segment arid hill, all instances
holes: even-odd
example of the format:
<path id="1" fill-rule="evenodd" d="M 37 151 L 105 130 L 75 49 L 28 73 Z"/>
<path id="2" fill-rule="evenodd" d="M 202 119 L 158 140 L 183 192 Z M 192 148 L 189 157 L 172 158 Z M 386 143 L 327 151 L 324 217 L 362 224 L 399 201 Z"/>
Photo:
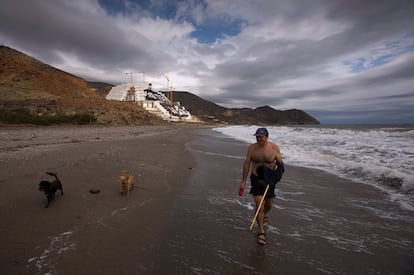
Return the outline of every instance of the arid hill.
<path id="1" fill-rule="evenodd" d="M 90 82 L 41 62 L 25 54 L 5 46 L 0 46 L 0 123 L 56 124 L 65 123 L 97 123 L 107 125 L 118 125 L 133 124 L 138 125 L 166 123 L 160 119 L 156 117 L 134 103 L 126 102 L 106 101 L 105 96 L 114 85 L 101 82 Z M 317 120 L 300 110 L 279 111 L 267 106 L 254 109 L 246 108 L 225 108 L 188 92 L 174 92 L 174 101 L 180 101 L 192 114 L 209 123 L 250 124 L 284 125 L 301 124 L 320 124 Z"/>
<path id="2" fill-rule="evenodd" d="M 3 123 L 12 123 L 23 121 L 29 124 L 91 123 L 116 125 L 135 124 L 140 125 L 165 123 L 160 119 L 135 104 L 128 102 L 120 102 L 108 101 L 103 97 L 111 90 L 112 85 L 104 83 L 90 82 L 50 66 L 20 52 L 5 46 L 0 46 L 0 115 Z"/>
<path id="3" fill-rule="evenodd" d="M 268 106 L 259 107 L 255 109 L 247 108 L 226 108 L 218 105 L 187 92 L 173 92 L 173 101 L 178 101 L 188 109 L 190 113 L 195 115 L 201 119 L 208 121 L 215 120 L 213 121 L 223 122 L 231 124 L 253 124 L 276 125 L 294 125 L 315 124 L 319 124 L 319 121 L 314 118 L 303 111 L 294 109 L 285 111 L 276 110 Z"/>

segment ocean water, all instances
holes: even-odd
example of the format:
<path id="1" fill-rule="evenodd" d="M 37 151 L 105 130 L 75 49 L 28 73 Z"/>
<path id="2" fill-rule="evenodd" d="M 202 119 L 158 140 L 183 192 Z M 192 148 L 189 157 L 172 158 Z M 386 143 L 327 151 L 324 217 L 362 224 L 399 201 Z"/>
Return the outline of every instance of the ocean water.
<path id="1" fill-rule="evenodd" d="M 388 193 L 391 199 L 396 201 L 406 208 L 414 211 L 414 126 L 357 126 L 273 126 L 267 127 L 269 131 L 269 140 L 279 145 L 285 164 L 318 169 L 358 182 L 372 185 Z M 258 126 L 231 126 L 216 128 L 214 130 L 231 137 L 249 143 L 254 143 L 255 139 L 253 135 Z"/>

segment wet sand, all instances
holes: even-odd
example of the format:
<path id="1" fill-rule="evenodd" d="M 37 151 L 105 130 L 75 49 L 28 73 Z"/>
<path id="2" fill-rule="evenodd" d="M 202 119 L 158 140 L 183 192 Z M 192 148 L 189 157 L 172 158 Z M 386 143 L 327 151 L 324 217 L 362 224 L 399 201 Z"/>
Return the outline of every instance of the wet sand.
<path id="1" fill-rule="evenodd" d="M 149 241 L 143 233 L 159 222 L 156 216 L 156 208 L 171 191 L 183 185 L 191 170 L 191 158 L 184 148 L 185 142 L 190 140 L 192 135 L 185 126 L 144 126 L 140 127 L 81 127 L 1 129 L 0 182 L 0 242 L 2 246 L 0 254 L 0 274 L 29 274 L 53 272 L 61 274 L 97 274 L 102 267 L 102 274 L 113 274 L 122 266 L 130 272 L 136 266 L 128 266 L 126 259 L 136 262 L 131 245 L 135 246 L 137 240 Z M 46 196 L 38 190 L 38 183 L 42 180 L 54 179 L 44 173 L 47 171 L 57 172 L 63 184 L 64 195 L 57 193 L 49 208 L 45 210 Z M 135 188 L 129 197 L 120 196 L 118 178 L 124 169 L 130 170 L 136 178 Z M 88 191 L 93 188 L 101 191 L 97 194 L 93 194 Z M 65 263 L 74 257 L 75 264 Z M 92 268 L 83 271 L 83 264 Z"/>
<path id="2" fill-rule="evenodd" d="M 1 151 L 0 162 L 0 241 L 3 248 L 0 254 L 0 274 L 196 274 L 414 274 L 414 222 L 412 212 L 403 209 L 380 191 L 372 187 L 349 181 L 318 171 L 287 165 L 285 176 L 277 186 L 275 204 L 270 214 L 270 224 L 267 228 L 267 246 L 257 244 L 256 233 L 249 228 L 253 213 L 252 198 L 247 194 L 240 198 L 237 194 L 241 173 L 241 168 L 247 145 L 226 137 L 209 129 L 180 126 L 143 126 L 139 127 L 86 128 L 67 128 L 43 131 L 35 129 L 0 130 Z M 44 194 L 37 190 L 39 180 L 51 179 L 44 171 L 56 171 L 64 184 L 64 195 L 57 194 L 49 209 L 44 208 L 46 201 Z M 136 188 L 128 198 L 119 194 L 118 177 L 123 169 L 130 169 L 137 179 Z M 88 193 L 92 187 L 102 190 L 99 194 Z"/>

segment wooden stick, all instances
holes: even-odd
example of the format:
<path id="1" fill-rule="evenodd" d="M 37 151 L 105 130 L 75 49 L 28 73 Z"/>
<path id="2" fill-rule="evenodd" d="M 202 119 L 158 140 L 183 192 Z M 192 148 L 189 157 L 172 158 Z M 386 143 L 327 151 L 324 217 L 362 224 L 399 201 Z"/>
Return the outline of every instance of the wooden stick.
<path id="1" fill-rule="evenodd" d="M 265 191 L 262 197 L 260 202 L 253 219 L 250 226 L 250 230 L 252 230 L 253 227 L 256 219 L 261 208 L 264 200 L 269 188 L 269 183 L 266 187 Z"/>

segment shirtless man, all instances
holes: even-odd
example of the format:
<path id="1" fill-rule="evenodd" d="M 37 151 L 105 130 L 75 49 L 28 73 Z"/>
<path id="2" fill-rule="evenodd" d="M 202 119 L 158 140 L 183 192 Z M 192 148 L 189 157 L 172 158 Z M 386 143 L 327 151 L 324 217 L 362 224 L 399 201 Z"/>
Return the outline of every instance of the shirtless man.
<path id="1" fill-rule="evenodd" d="M 251 166 L 251 173 L 250 178 L 252 186 L 250 192 L 254 197 L 256 205 L 256 212 L 261 199 L 265 191 L 266 186 L 259 182 L 260 178 L 258 168 L 262 165 L 272 170 L 276 169 L 276 166 L 283 163 L 280 151 L 279 146 L 273 143 L 268 141 L 268 132 L 266 128 L 258 128 L 255 134 L 257 143 L 249 145 L 246 158 L 244 162 L 242 180 L 240 186 L 239 193 L 240 197 L 243 193 L 246 186 L 246 182 Z M 274 191 L 275 187 L 275 184 L 270 184 L 268 191 L 265 197 L 264 206 L 260 209 L 257 217 L 258 229 L 258 242 L 263 245 L 266 244 L 264 225 L 267 220 L 267 214 L 270 210 L 272 206 L 272 202 L 275 195 Z"/>

